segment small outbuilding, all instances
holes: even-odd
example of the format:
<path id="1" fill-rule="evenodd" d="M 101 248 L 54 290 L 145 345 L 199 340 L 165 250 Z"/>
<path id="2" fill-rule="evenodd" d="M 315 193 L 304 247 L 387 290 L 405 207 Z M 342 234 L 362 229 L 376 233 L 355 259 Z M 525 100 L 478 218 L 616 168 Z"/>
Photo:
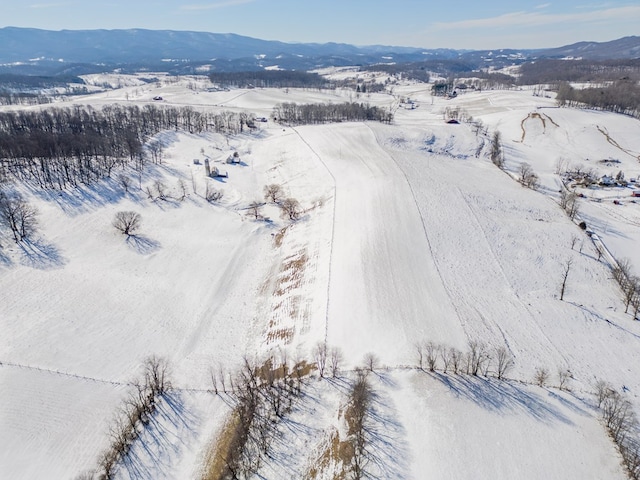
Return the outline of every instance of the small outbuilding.
<path id="1" fill-rule="evenodd" d="M 237 151 L 235 152 L 227 158 L 226 163 L 229 164 L 239 164 L 241 161 L 240 157 L 238 152 Z"/>

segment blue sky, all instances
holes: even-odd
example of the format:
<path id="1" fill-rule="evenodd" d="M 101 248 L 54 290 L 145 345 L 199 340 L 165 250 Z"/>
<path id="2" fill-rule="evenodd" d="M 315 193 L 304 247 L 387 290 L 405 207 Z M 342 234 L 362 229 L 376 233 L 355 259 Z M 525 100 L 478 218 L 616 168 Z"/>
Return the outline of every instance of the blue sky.
<path id="1" fill-rule="evenodd" d="M 202 31 L 220 33 L 234 33 L 262 39 L 290 42 L 338 42 L 359 45 L 383 44 L 432 48 L 481 49 L 555 47 L 584 40 L 606 41 L 630 35 L 640 35 L 640 0 L 614 1 L 567 0 L 548 2 L 519 0 L 459 1 L 393 0 L 221 0 L 129 0 L 80 1 L 72 0 L 0 0 L 0 26 L 30 27 L 55 30 L 68 29 L 106 29 L 137 28 Z"/>

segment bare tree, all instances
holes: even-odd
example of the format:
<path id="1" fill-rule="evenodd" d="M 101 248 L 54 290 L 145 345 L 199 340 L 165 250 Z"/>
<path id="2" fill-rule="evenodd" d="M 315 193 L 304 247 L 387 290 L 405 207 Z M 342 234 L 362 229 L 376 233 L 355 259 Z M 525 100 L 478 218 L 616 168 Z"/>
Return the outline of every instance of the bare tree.
<path id="1" fill-rule="evenodd" d="M 123 189 L 125 193 L 129 193 L 130 188 L 132 187 L 132 183 L 131 178 L 126 175 L 122 174 L 118 176 L 118 182 Z"/>
<path id="2" fill-rule="evenodd" d="M 441 346 L 439 349 L 440 356 L 442 360 L 443 366 L 443 372 L 446 374 L 452 362 L 451 361 L 451 349 L 449 349 L 445 346 Z"/>
<path id="3" fill-rule="evenodd" d="M 162 162 L 162 156 L 164 148 L 162 142 L 158 140 L 150 141 L 147 146 L 149 151 L 151 155 L 152 161 L 157 164 Z"/>
<path id="4" fill-rule="evenodd" d="M 424 347 L 426 357 L 426 361 L 429 371 L 433 372 L 436 368 L 439 349 L 433 342 L 428 342 Z"/>
<path id="5" fill-rule="evenodd" d="M 618 392 L 614 390 L 610 390 L 604 399 L 601 406 L 602 411 L 605 422 L 616 443 L 620 443 L 623 439 L 621 434 L 628 433 L 628 431 L 633 424 L 634 416 L 631 403 Z"/>
<path id="6" fill-rule="evenodd" d="M 578 236 L 574 234 L 571 238 L 571 249 L 573 250 L 575 246 L 579 239 L 579 237 Z"/>
<path id="7" fill-rule="evenodd" d="M 572 377 L 572 375 L 569 369 L 564 369 L 560 368 L 559 370 L 558 368 L 558 385 L 561 390 L 568 390 L 568 384 Z"/>
<path id="8" fill-rule="evenodd" d="M 531 173 L 531 174 L 527 176 L 525 184 L 526 187 L 531 189 L 533 190 L 537 190 L 540 184 L 538 175 L 534 173 Z"/>
<path id="9" fill-rule="evenodd" d="M 133 383 L 133 389 L 125 399 L 115 416 L 109 428 L 109 437 L 110 445 L 98 460 L 99 473 L 97 478 L 111 479 L 118 464 L 122 462 L 129 453 L 133 444 L 139 437 L 156 410 L 158 398 L 169 392 L 171 386 L 168 376 L 168 365 L 166 360 L 153 356 L 145 360 L 143 381 Z"/>
<path id="10" fill-rule="evenodd" d="M 180 194 L 178 200 L 183 202 L 187 195 L 187 187 L 185 181 L 182 179 L 178 179 L 177 184 L 178 192 L 179 190 Z"/>
<path id="11" fill-rule="evenodd" d="M 116 213 L 116 214 L 112 223 L 115 228 L 123 234 L 127 235 L 131 235 L 138 230 L 141 224 L 141 216 L 137 212 L 129 211 L 120 211 Z"/>
<path id="12" fill-rule="evenodd" d="M 490 156 L 491 160 L 497 167 L 502 169 L 504 166 L 504 159 L 502 151 L 501 140 L 501 135 L 499 131 L 495 131 L 492 137 L 490 147 Z"/>
<path id="13" fill-rule="evenodd" d="M 520 164 L 518 171 L 518 181 L 523 185 L 525 185 L 525 181 L 526 177 L 532 173 L 533 173 L 533 171 L 532 166 L 528 163 L 524 162 Z"/>
<path id="14" fill-rule="evenodd" d="M 560 194 L 560 205 L 571 219 L 573 220 L 579 211 L 579 207 L 578 196 L 575 192 L 570 192 L 563 189 Z"/>
<path id="15" fill-rule="evenodd" d="M 490 360 L 485 344 L 477 341 L 469 341 L 469 350 L 466 356 L 466 373 L 477 376 L 483 369 Z"/>
<path id="16" fill-rule="evenodd" d="M 483 127 L 483 123 L 481 119 L 477 119 L 472 123 L 472 127 L 476 136 L 478 136 L 481 131 L 482 131 Z"/>
<path id="17" fill-rule="evenodd" d="M 273 203 L 278 203 L 284 193 L 282 187 L 277 184 L 272 184 L 264 186 L 264 194 L 265 200 L 270 201 Z"/>
<path id="18" fill-rule="evenodd" d="M 495 349 L 496 357 L 496 369 L 497 377 L 500 381 L 504 376 L 514 365 L 513 357 L 509 350 L 505 346 L 501 346 Z"/>
<path id="19" fill-rule="evenodd" d="M 329 361 L 329 366 L 331 373 L 332 378 L 336 378 L 339 372 L 340 367 L 343 357 L 342 353 L 340 349 L 336 347 L 332 347 L 330 350 Z"/>
<path id="20" fill-rule="evenodd" d="M 539 386 L 544 387 L 549 377 L 549 373 L 547 369 L 543 367 L 538 367 L 540 368 L 537 368 L 534 374 L 534 382 Z"/>
<path id="21" fill-rule="evenodd" d="M 264 204 L 260 202 L 256 201 L 252 201 L 249 205 L 248 207 L 249 213 L 253 216 L 255 220 L 262 218 L 261 211 L 262 208 Z"/>
<path id="22" fill-rule="evenodd" d="M 575 192 L 571 192 L 563 188 L 560 191 L 560 195 L 559 204 L 562 209 L 566 211 L 567 209 L 568 204 L 571 199 L 575 199 L 576 195 Z"/>
<path id="23" fill-rule="evenodd" d="M 606 426 L 619 451 L 630 478 L 635 479 L 640 479 L 640 445 L 635 437 L 637 434 L 639 424 L 631 403 L 628 399 L 614 389 L 607 383 L 599 380 L 596 384 L 596 393 L 598 400 L 598 406 L 601 410 L 601 413 Z"/>
<path id="24" fill-rule="evenodd" d="M 573 261 L 573 259 L 569 258 L 564 264 L 563 277 L 562 284 L 561 282 L 560 296 L 560 300 L 562 301 L 564 297 L 568 275 L 570 271 Z"/>
<path id="25" fill-rule="evenodd" d="M 327 356 L 328 352 L 326 343 L 322 342 L 318 342 L 314 350 L 314 354 L 316 362 L 316 366 L 317 366 L 320 377 L 324 377 L 325 370 L 327 361 Z"/>
<path id="26" fill-rule="evenodd" d="M 640 278 L 636 276 L 629 276 L 622 289 L 625 303 L 625 313 L 627 313 L 630 306 L 634 304 L 640 291 Z"/>
<path id="27" fill-rule="evenodd" d="M 12 232 L 15 241 L 18 242 L 27 238 L 35 232 L 38 224 L 37 217 L 37 209 L 24 200 L 17 194 L 11 197 L 7 196 L 4 192 L 0 192 L 0 223 L 8 227 Z"/>
<path id="28" fill-rule="evenodd" d="M 629 258 L 621 258 L 616 260 L 616 264 L 613 269 L 613 274 L 614 278 L 621 286 L 625 284 L 630 276 L 631 272 L 631 264 Z"/>
<path id="29" fill-rule="evenodd" d="M 568 159 L 564 157 L 558 157 L 558 158 L 555 163 L 555 173 L 559 175 L 565 172 L 566 172 L 566 168 L 568 163 Z"/>
<path id="30" fill-rule="evenodd" d="M 154 396 L 160 396 L 165 394 L 172 388 L 170 378 L 169 365 L 166 359 L 155 356 L 150 356 L 145 361 L 144 366 L 145 384 L 150 388 L 151 392 Z"/>
<path id="31" fill-rule="evenodd" d="M 638 315 L 640 312 L 640 283 L 639 281 L 636 285 L 636 289 L 633 297 L 631 301 L 631 305 L 633 306 L 633 315 L 634 319 L 638 319 Z"/>
<path id="32" fill-rule="evenodd" d="M 425 369 L 424 368 L 424 353 L 423 346 L 422 342 L 416 342 L 415 345 L 418 363 L 418 368 L 421 370 Z"/>
<path id="33" fill-rule="evenodd" d="M 297 220 L 300 216 L 302 212 L 300 204 L 297 199 L 291 198 L 286 198 L 280 203 L 280 207 L 282 211 L 282 215 L 286 217 L 290 220 Z"/>
<path id="34" fill-rule="evenodd" d="M 519 182 L 524 186 L 535 190 L 538 186 L 539 181 L 538 176 L 534 173 L 532 168 L 530 164 L 525 162 L 520 164 L 519 171 Z"/>
<path id="35" fill-rule="evenodd" d="M 608 396 L 615 392 L 611 384 L 603 380 L 597 380 L 595 386 L 595 394 L 598 401 L 598 408 L 601 408 L 604 401 Z"/>
<path id="36" fill-rule="evenodd" d="M 162 200 L 166 200 L 167 196 L 167 186 L 161 180 L 157 180 L 153 183 L 157 193 L 157 197 Z"/>
<path id="37" fill-rule="evenodd" d="M 350 395 L 350 402 L 347 414 L 348 430 L 353 449 L 352 466 L 353 479 L 359 479 L 366 478 L 365 468 L 369 460 L 369 456 L 367 451 L 368 441 L 367 435 L 369 431 L 367 427 L 367 421 L 369 414 L 372 392 L 366 374 L 361 371 L 357 373 L 357 378 Z"/>
<path id="38" fill-rule="evenodd" d="M 364 358 L 364 362 L 366 369 L 370 371 L 370 372 L 374 372 L 378 365 L 379 361 L 378 356 L 371 352 L 366 354 Z"/>
<path id="39" fill-rule="evenodd" d="M 455 374 L 459 374 L 460 370 L 463 359 L 463 353 L 459 350 L 453 347 L 449 349 L 449 357 L 451 362 L 451 366 Z"/>

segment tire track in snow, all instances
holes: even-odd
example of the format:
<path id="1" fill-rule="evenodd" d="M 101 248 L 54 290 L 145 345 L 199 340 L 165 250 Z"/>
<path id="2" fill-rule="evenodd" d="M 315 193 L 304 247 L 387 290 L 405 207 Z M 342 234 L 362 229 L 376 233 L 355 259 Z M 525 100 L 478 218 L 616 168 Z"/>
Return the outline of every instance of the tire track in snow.
<path id="1" fill-rule="evenodd" d="M 329 267 L 327 285 L 327 298 L 325 316 L 325 330 L 323 343 L 326 349 L 327 345 L 328 335 L 330 297 L 331 275 L 332 271 L 335 232 L 337 193 L 337 184 L 336 179 L 332 172 L 321 157 L 294 126 L 292 129 L 303 143 L 304 143 L 315 156 L 323 166 L 331 177 L 333 184 L 333 200 L 332 223 L 332 227 L 329 256 Z"/>
<path id="2" fill-rule="evenodd" d="M 249 91 L 245 91 L 231 98 L 219 103 L 218 105 L 220 106 L 224 106 L 224 105 L 234 101 L 235 100 L 247 94 L 248 92 Z"/>
<path id="3" fill-rule="evenodd" d="M 406 172 L 400 166 L 394 156 L 383 147 L 376 133 L 367 122 L 366 125 L 372 133 L 381 151 L 384 151 L 393 162 L 401 173 L 407 185 L 412 197 L 413 202 L 420 220 L 431 258 L 441 283 L 449 299 L 449 303 L 453 308 L 466 335 L 468 340 L 471 340 L 468 332 L 465 327 L 465 323 L 456 304 L 453 302 L 453 298 L 449 287 L 444 280 L 443 276 L 435 256 L 431 241 L 429 237 L 425 221 L 420 210 L 416 195 L 412 186 L 408 179 Z"/>
<path id="4" fill-rule="evenodd" d="M 122 382 L 87 376 L 53 369 L 10 362 L 0 361 L 0 367 L 7 367 L 25 369 L 63 377 L 105 384 L 108 384 L 116 386 L 133 386 L 135 383 L 126 382 Z"/>
<path id="5" fill-rule="evenodd" d="M 553 348 L 568 365 L 569 363 L 563 352 L 555 345 L 536 321 L 535 317 L 520 297 L 510 281 L 498 257 L 493 249 L 481 222 L 477 214 L 466 197 L 459 187 L 456 187 L 460 197 L 463 201 L 476 225 L 475 231 L 481 232 L 483 240 L 486 246 L 486 250 L 490 253 L 494 264 L 497 267 L 504 282 L 508 287 L 513 296 L 520 305 L 523 311 L 526 311 L 530 319 L 530 324 L 533 323 L 542 336 Z M 500 332 L 505 340 L 507 346 L 511 350 L 502 330 L 498 323 L 494 320 L 490 321 Z M 480 315 L 483 321 L 487 322 L 484 316 Z"/>
<path id="6" fill-rule="evenodd" d="M 225 299 L 234 288 L 239 281 L 235 273 L 244 260 L 244 256 L 240 255 L 241 245 L 238 243 L 233 249 L 233 251 L 228 255 L 229 261 L 225 267 L 223 274 L 219 276 L 217 284 L 212 287 L 211 291 L 212 293 L 209 298 L 211 306 L 203 313 L 191 332 L 183 342 L 180 350 L 183 358 L 191 354 L 199 343 L 203 335 L 211 326 L 210 319 L 216 316 L 223 304 Z"/>
<path id="7" fill-rule="evenodd" d="M 130 387 L 139 385 L 135 382 L 119 381 L 100 378 L 49 368 L 4 361 L 0 361 L 0 368 L 4 367 L 9 368 L 28 370 L 48 375 L 61 377 L 74 380 L 85 381 L 120 387 Z M 216 393 L 213 389 L 209 388 L 185 387 L 173 386 L 171 390 L 181 392 L 204 393 Z"/>

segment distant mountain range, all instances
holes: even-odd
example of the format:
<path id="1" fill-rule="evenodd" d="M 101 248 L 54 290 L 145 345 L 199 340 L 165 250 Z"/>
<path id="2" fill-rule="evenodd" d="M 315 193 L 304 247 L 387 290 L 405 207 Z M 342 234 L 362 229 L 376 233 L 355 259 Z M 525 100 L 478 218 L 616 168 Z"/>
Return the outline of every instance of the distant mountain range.
<path id="1" fill-rule="evenodd" d="M 475 51 L 447 49 L 430 49 L 380 45 L 360 47 L 342 43 L 289 43 L 263 40 L 238 35 L 183 31 L 133 29 L 123 30 L 69 30 L 55 31 L 24 28 L 6 27 L 0 29 L 0 71 L 8 73 L 55 74 L 82 74 L 110 67 L 134 70 L 157 69 L 180 72 L 199 71 L 232 71 L 274 68 L 305 70 L 321 67 L 432 60 L 457 60 L 475 63 L 509 64 L 542 57 L 560 58 L 569 56 L 590 59 L 640 58 L 640 37 L 634 36 L 603 43 L 583 42 L 552 49 Z"/>

